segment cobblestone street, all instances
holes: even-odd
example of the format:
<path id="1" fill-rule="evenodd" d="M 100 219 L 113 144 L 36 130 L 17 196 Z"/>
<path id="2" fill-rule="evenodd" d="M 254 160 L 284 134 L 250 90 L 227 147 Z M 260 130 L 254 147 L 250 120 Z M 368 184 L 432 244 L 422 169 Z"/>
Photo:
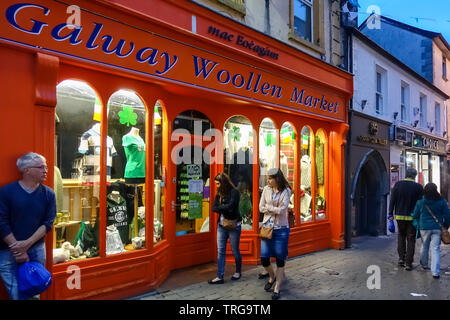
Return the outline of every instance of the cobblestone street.
<path id="1" fill-rule="evenodd" d="M 450 246 L 441 245 L 441 279 L 433 279 L 430 271 L 423 271 L 418 262 L 421 245 L 421 241 L 417 240 L 415 259 L 412 272 L 397 267 L 397 255 L 396 251 L 397 233 L 386 236 L 372 237 L 364 237 L 353 239 L 353 247 L 343 250 L 327 250 L 303 255 L 288 260 L 286 266 L 286 278 L 281 291 L 281 299 L 288 300 L 312 300 L 316 299 L 331 300 L 353 299 L 357 300 L 374 299 L 424 300 L 450 299 Z M 234 265 L 227 264 L 227 276 L 223 285 L 209 285 L 206 281 L 172 289 L 164 292 L 155 291 L 133 298 L 141 300 L 271 300 L 271 293 L 265 292 L 263 288 L 266 280 L 259 280 L 257 275 L 262 270 L 261 266 L 243 272 L 241 279 L 237 281 L 231 281 L 229 276 L 234 270 Z M 368 289 L 367 282 L 374 272 L 366 273 L 371 265 L 378 266 L 381 274 L 380 289 Z"/>

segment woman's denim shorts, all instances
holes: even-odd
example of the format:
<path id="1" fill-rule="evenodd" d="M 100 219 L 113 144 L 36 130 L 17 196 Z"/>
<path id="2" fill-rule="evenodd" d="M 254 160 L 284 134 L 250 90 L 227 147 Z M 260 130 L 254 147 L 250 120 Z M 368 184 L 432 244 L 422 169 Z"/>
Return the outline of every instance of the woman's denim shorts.
<path id="1" fill-rule="evenodd" d="M 289 227 L 283 227 L 279 229 L 274 229 L 272 235 L 272 239 L 261 239 L 261 258 L 269 258 L 273 257 L 277 258 L 281 260 L 286 260 L 288 255 L 288 245 L 290 229 Z"/>

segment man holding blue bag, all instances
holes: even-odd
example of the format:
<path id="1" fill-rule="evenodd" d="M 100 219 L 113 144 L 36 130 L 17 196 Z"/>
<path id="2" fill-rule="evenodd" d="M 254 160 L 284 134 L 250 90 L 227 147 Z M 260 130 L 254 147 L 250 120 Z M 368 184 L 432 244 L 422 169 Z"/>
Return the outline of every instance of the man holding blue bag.
<path id="1" fill-rule="evenodd" d="M 398 265 L 408 271 L 412 270 L 412 265 L 415 249 L 416 233 L 416 229 L 413 224 L 413 219 L 411 215 L 417 202 L 422 197 L 423 191 L 423 186 L 415 182 L 415 178 L 417 175 L 417 170 L 413 168 L 408 168 L 406 171 L 406 175 L 405 180 L 402 180 L 396 183 L 391 191 L 391 193 L 388 218 L 390 222 L 393 221 L 394 217 L 393 213 L 395 212 L 395 219 L 397 220 L 398 230 L 398 242 L 397 249 L 399 257 Z"/>
<path id="2" fill-rule="evenodd" d="M 0 275 L 11 299 L 15 300 L 29 298 L 28 294 L 33 291 L 20 292 L 18 282 L 19 266 L 26 262 L 33 261 L 45 266 L 45 248 L 44 237 L 52 228 L 56 213 L 56 206 L 55 195 L 52 189 L 41 184 L 47 177 L 47 167 L 46 160 L 42 155 L 30 152 L 20 157 L 17 161 L 17 166 L 22 175 L 22 179 L 4 186 L 0 190 Z M 28 274 L 34 274 L 42 269 L 39 265 L 28 269 Z"/>

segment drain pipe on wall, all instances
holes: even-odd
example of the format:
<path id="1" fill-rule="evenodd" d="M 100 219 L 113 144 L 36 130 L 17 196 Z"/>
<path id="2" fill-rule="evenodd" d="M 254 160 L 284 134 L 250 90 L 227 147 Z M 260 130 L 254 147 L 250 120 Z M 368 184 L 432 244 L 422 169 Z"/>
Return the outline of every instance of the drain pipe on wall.
<path id="1" fill-rule="evenodd" d="M 266 16 L 266 28 L 265 33 L 268 35 L 270 35 L 270 0 L 265 0 Z"/>

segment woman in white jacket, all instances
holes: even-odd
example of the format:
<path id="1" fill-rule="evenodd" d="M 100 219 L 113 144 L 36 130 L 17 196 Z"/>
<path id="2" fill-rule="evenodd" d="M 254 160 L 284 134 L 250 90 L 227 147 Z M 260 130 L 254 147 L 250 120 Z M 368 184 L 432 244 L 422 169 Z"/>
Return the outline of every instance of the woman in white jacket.
<path id="1" fill-rule="evenodd" d="M 274 283 L 275 284 L 272 296 L 273 301 L 280 298 L 280 290 L 284 277 L 284 268 L 288 253 L 288 243 L 290 230 L 288 220 L 288 210 L 291 194 L 291 189 L 281 170 L 277 168 L 268 170 L 268 185 L 264 187 L 259 204 L 260 213 L 264 213 L 263 226 L 268 227 L 273 226 L 272 239 L 261 239 L 261 262 L 263 266 L 269 274 L 269 279 L 263 288 L 267 291 L 270 291 Z M 270 262 L 270 257 L 275 257 L 277 266 L 275 272 Z"/>

